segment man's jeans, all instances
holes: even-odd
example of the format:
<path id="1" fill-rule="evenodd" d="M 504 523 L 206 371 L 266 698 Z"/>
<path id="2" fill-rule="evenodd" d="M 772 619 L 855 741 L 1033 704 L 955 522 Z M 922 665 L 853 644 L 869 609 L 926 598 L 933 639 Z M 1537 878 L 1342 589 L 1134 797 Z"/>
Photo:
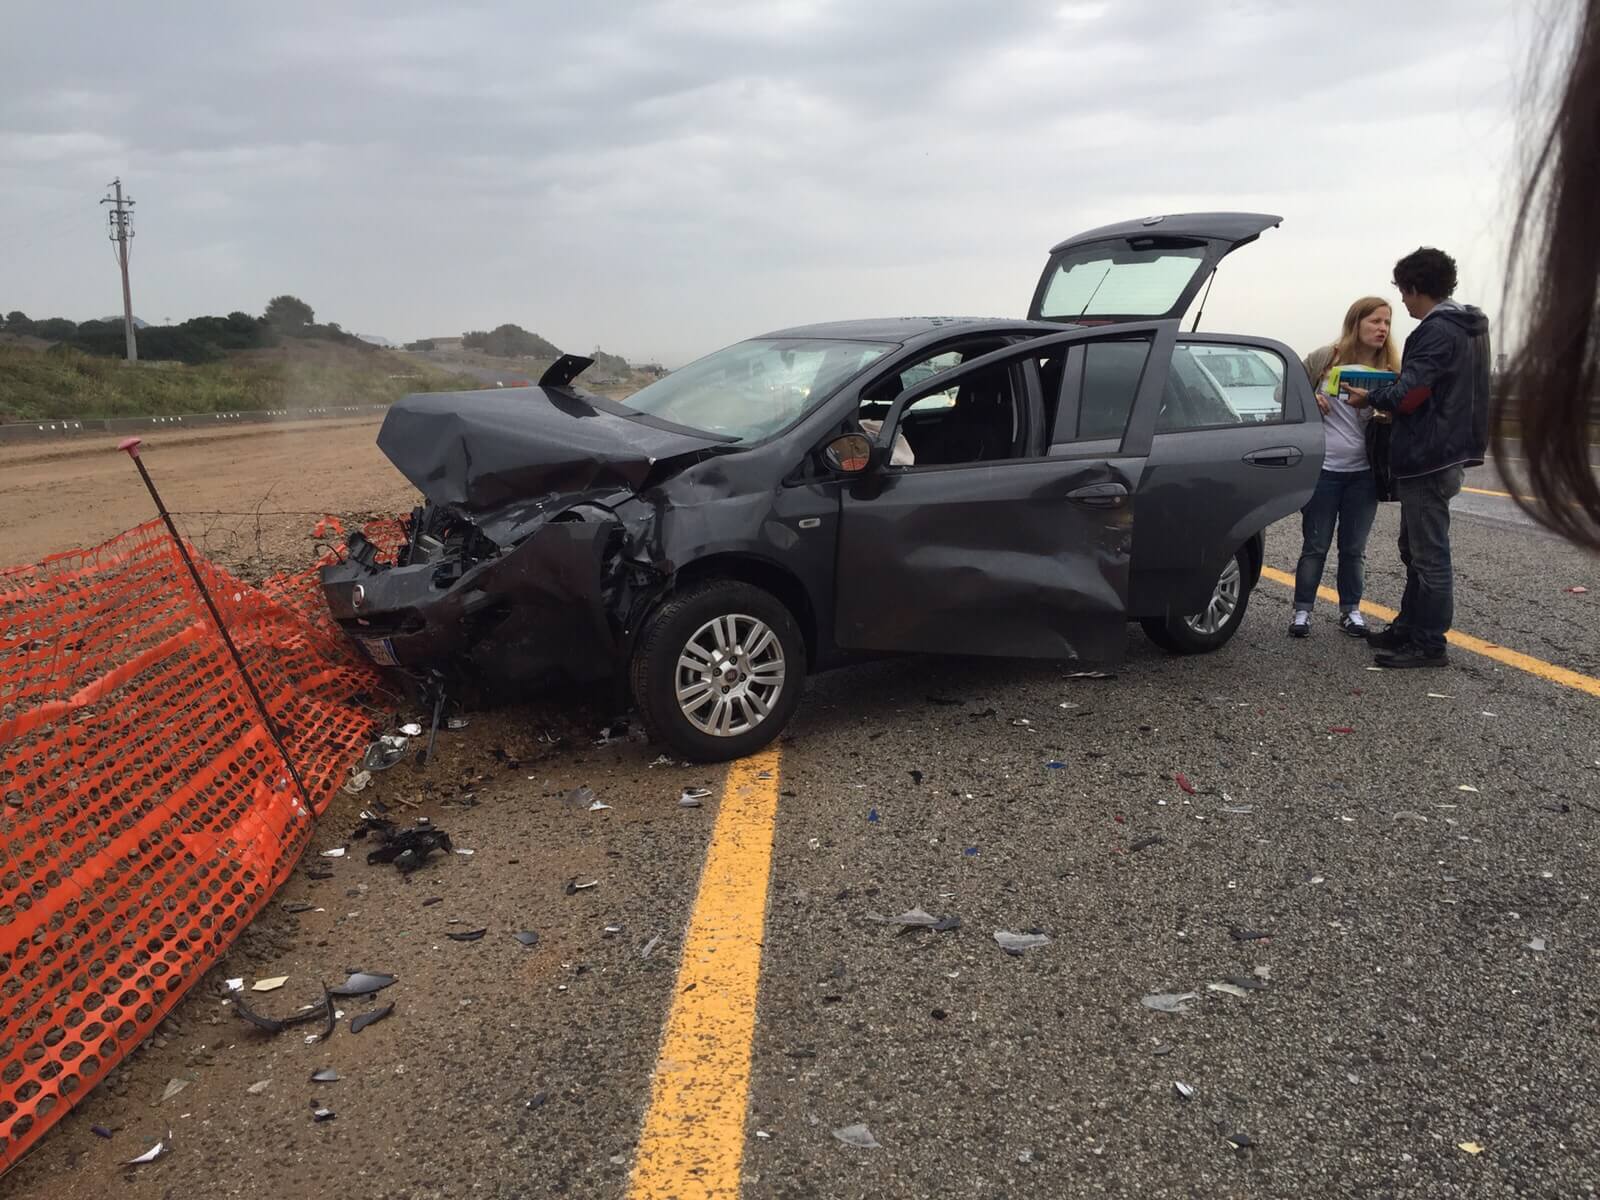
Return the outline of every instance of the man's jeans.
<path id="1" fill-rule="evenodd" d="M 1337 525 L 1338 543 L 1337 587 L 1342 612 L 1358 608 L 1364 592 L 1364 552 L 1378 506 L 1375 480 L 1372 470 L 1345 473 L 1322 470 L 1313 495 L 1302 510 L 1303 546 L 1295 574 L 1294 609 L 1311 612 Z"/>
<path id="2" fill-rule="evenodd" d="M 1453 622 L 1453 571 L 1449 538 L 1450 515 L 1449 503 L 1462 489 L 1464 469 L 1458 466 L 1421 476 L 1395 480 L 1401 508 L 1399 553 L 1408 575 L 1400 611 L 1393 626 L 1426 654 L 1440 654 L 1446 650 L 1446 634 Z"/>

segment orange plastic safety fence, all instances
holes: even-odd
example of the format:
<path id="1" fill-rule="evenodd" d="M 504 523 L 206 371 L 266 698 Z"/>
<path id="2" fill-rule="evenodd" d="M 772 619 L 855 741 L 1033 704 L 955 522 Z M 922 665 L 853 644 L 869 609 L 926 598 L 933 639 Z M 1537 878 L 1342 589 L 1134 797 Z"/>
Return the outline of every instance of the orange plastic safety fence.
<path id="1" fill-rule="evenodd" d="M 196 563 L 273 717 L 307 792 L 301 797 L 164 526 L 153 521 L 94 549 L 54 556 L 37 565 L 0 571 L 0 1169 L 8 1167 L 163 1019 L 189 986 L 219 958 L 290 872 L 308 841 L 312 825 L 375 730 L 377 713 L 363 698 L 381 687 L 377 672 L 357 657 L 321 607 L 313 571 L 248 586 L 196 555 Z"/>

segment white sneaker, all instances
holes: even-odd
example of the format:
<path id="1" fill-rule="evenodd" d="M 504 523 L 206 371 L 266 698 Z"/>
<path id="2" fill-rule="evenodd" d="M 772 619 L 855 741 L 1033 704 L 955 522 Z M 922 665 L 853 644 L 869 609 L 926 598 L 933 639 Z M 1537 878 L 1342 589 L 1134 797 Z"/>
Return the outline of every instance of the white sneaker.
<path id="1" fill-rule="evenodd" d="M 1310 621 L 1311 613 L 1305 610 L 1296 610 L 1293 615 L 1289 631 L 1290 636 L 1296 638 L 1305 638 L 1309 636 L 1311 630 Z"/>
<path id="2" fill-rule="evenodd" d="M 1340 621 L 1340 627 L 1343 632 L 1352 637 L 1365 639 L 1368 634 L 1368 628 L 1363 615 L 1359 610 L 1353 610 L 1342 614 Z"/>

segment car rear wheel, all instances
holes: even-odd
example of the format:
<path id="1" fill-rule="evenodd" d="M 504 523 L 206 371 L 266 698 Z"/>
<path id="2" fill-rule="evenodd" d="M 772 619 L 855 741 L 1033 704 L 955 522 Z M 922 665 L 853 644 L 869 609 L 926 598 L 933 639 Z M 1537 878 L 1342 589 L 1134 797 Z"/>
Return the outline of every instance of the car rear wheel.
<path id="1" fill-rule="evenodd" d="M 1219 649 L 1233 637 L 1244 617 L 1250 594 L 1250 561 L 1245 548 L 1241 547 L 1221 572 L 1206 607 L 1198 613 L 1177 617 L 1145 618 L 1140 621 L 1147 635 L 1158 645 L 1172 653 L 1183 654 L 1205 653 Z"/>
<path id="2" fill-rule="evenodd" d="M 631 662 L 631 684 L 636 701 L 653 736 L 690 761 L 721 761 L 746 756 L 768 744 L 781 733 L 798 704 L 806 667 L 805 645 L 795 620 L 780 600 L 760 588 L 732 579 L 699 584 L 667 601 L 649 620 Z"/>

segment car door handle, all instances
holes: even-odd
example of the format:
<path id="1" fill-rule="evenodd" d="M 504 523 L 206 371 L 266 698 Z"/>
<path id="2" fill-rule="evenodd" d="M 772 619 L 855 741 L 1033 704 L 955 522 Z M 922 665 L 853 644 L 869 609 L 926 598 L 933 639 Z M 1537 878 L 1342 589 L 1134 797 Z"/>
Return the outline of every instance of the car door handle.
<path id="1" fill-rule="evenodd" d="M 1243 462 L 1255 466 L 1281 468 L 1296 465 L 1304 458 L 1303 452 L 1297 447 L 1291 446 L 1281 446 L 1256 450 L 1244 455 Z"/>
<path id="2" fill-rule="evenodd" d="M 1077 488 L 1067 494 L 1067 500 L 1085 507 L 1101 509 L 1109 509 L 1119 507 L 1127 500 L 1129 493 L 1125 484 L 1114 482 L 1104 482 Z"/>

